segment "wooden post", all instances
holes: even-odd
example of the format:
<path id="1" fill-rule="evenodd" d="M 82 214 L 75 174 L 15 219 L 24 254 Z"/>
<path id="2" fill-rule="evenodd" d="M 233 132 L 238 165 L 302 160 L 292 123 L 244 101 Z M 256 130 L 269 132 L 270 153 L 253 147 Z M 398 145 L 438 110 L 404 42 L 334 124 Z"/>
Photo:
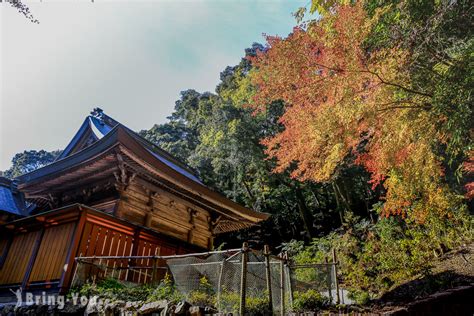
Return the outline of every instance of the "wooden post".
<path id="1" fill-rule="evenodd" d="M 0 268 L 1 270 L 8 256 L 9 250 L 13 242 L 14 238 L 14 233 L 10 234 L 5 245 L 0 258 Z"/>
<path id="2" fill-rule="evenodd" d="M 79 205 L 79 216 L 77 224 L 75 226 L 74 231 L 71 238 L 67 256 L 65 264 L 67 267 L 61 276 L 59 286 L 60 290 L 60 294 L 65 294 L 69 286 L 73 275 L 77 269 L 77 265 L 75 269 L 74 266 L 77 264 L 75 260 L 75 256 L 80 254 L 78 253 L 78 249 L 81 243 L 81 239 L 84 237 L 83 233 L 86 222 L 86 215 L 82 208 Z M 89 236 L 85 236 L 86 239 Z"/>
<path id="3" fill-rule="evenodd" d="M 326 255 L 325 260 L 327 271 L 327 282 L 328 290 L 329 300 L 331 304 L 333 301 L 332 297 L 331 284 L 331 270 L 330 265 L 328 261 L 328 257 Z"/>
<path id="4" fill-rule="evenodd" d="M 45 227 L 43 226 L 39 232 L 37 232 L 37 236 L 33 248 L 27 267 L 26 272 L 23 279 L 21 287 L 22 290 L 25 290 L 29 283 L 29 279 L 39 250 L 45 231 Z"/>
<path id="5" fill-rule="evenodd" d="M 273 315 L 273 307 L 272 296 L 271 277 L 270 254 L 269 247 L 269 246 L 264 244 L 265 267 L 266 269 L 266 285 L 269 298 L 269 310 Z"/>
<path id="6" fill-rule="evenodd" d="M 241 277 L 240 298 L 240 316 L 244 316 L 245 315 L 246 305 L 246 286 L 247 272 L 248 250 L 248 246 L 247 242 L 244 242 L 242 248 L 241 270 Z"/>
<path id="7" fill-rule="evenodd" d="M 152 260 L 153 260 L 153 265 L 152 269 L 151 282 L 152 285 L 155 285 L 157 280 L 156 281 L 157 271 L 157 265 L 158 261 L 156 257 L 154 256 Z"/>
<path id="8" fill-rule="evenodd" d="M 335 248 L 333 248 L 332 251 L 333 266 L 335 287 L 336 293 L 336 304 L 340 304 L 340 297 L 338 280 L 337 271 L 337 263 L 338 265 L 337 258 Z"/>
<path id="9" fill-rule="evenodd" d="M 285 279 L 284 275 L 285 267 L 285 263 L 284 258 L 285 257 L 281 256 L 280 267 L 280 297 L 281 303 L 280 301 L 281 309 L 280 314 L 283 316 L 285 315 L 285 293 L 284 289 Z"/>

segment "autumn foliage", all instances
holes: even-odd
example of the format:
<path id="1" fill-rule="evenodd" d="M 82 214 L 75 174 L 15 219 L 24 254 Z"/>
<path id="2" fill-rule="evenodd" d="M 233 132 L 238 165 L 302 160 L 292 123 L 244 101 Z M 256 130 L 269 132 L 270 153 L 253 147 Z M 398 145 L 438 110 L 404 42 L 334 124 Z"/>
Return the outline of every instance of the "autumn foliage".
<path id="1" fill-rule="evenodd" d="M 444 181 L 445 168 L 443 156 L 438 153 L 439 148 L 448 142 L 451 135 L 440 127 L 446 119 L 444 114 L 432 110 L 433 92 L 414 85 L 412 78 L 413 53 L 401 44 L 369 49 L 367 43 L 384 11 L 380 10 L 369 16 L 360 1 L 353 5 L 341 5 L 321 19 L 310 23 L 305 28 L 297 26 L 287 38 L 267 37 L 268 49 L 251 60 L 256 69 L 252 74 L 252 82 L 258 89 L 251 106 L 258 112 L 265 112 L 267 104 L 275 100 L 283 100 L 286 105 L 285 112 L 279 122 L 285 127 L 282 132 L 263 140 L 269 156 L 278 159 L 277 173 L 296 165 L 292 172 L 292 176 L 302 181 L 328 182 L 337 178 L 340 170 L 349 164 L 361 164 L 371 175 L 372 188 L 382 185 L 384 189 L 382 215 L 402 215 L 423 223 L 428 215 L 449 216 L 459 204 L 461 196 L 453 191 Z"/>

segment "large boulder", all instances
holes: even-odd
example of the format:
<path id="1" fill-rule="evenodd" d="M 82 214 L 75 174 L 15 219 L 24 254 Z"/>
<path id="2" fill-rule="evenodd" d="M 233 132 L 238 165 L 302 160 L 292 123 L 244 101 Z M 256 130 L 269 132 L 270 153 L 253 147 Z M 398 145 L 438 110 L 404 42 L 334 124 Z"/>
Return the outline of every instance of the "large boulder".
<path id="1" fill-rule="evenodd" d="M 189 312 L 191 316 L 204 316 L 204 308 L 203 308 L 199 306 L 192 306 L 189 308 Z"/>
<path id="2" fill-rule="evenodd" d="M 206 306 L 204 309 L 204 314 L 207 315 L 213 315 L 218 314 L 218 310 L 215 307 L 211 306 Z"/>
<path id="3" fill-rule="evenodd" d="M 181 301 L 176 305 L 174 313 L 178 316 L 185 315 L 186 315 L 189 310 L 189 309 L 191 306 L 191 304 L 186 301 Z"/>
<path id="4" fill-rule="evenodd" d="M 167 308 L 168 304 L 169 303 L 165 300 L 159 300 L 161 301 L 156 301 L 144 304 L 138 309 L 138 313 L 142 315 L 144 315 L 161 312 L 163 310 Z"/>
<path id="5" fill-rule="evenodd" d="M 101 307 L 100 305 L 101 301 L 99 296 L 94 296 L 89 299 L 88 303 L 84 312 L 84 315 L 98 315 L 101 311 Z"/>
<path id="6" fill-rule="evenodd" d="M 62 315 L 83 315 L 86 307 L 81 304 L 73 304 L 73 302 L 69 301 L 67 302 L 66 302 L 63 309 L 59 310 L 59 314 Z"/>

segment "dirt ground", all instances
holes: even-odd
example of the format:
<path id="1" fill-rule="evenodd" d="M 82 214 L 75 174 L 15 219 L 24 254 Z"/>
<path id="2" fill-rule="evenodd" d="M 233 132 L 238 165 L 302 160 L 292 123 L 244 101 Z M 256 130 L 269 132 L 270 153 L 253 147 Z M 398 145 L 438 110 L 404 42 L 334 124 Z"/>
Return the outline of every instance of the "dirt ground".
<path id="1" fill-rule="evenodd" d="M 432 274 L 427 276 L 414 279 L 396 287 L 387 292 L 379 299 L 375 301 L 369 306 L 360 307 L 356 306 L 349 307 L 348 314 L 371 315 L 469 315 L 474 315 L 474 242 L 464 246 L 457 250 L 445 254 L 433 263 Z"/>
<path id="2" fill-rule="evenodd" d="M 459 250 L 446 254 L 437 261 L 433 270 L 434 273 L 439 273 L 445 271 L 451 270 L 460 275 L 474 277 L 474 242 Z"/>

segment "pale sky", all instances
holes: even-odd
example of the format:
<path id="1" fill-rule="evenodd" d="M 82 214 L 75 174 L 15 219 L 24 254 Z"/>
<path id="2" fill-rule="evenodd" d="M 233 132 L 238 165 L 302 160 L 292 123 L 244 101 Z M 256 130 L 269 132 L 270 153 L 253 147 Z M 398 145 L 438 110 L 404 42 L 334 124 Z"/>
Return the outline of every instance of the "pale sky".
<path id="1" fill-rule="evenodd" d="M 56 150 L 64 148 L 93 107 L 99 106 L 108 114 L 134 130 L 150 128 L 154 123 L 163 123 L 171 113 L 180 91 L 191 88 L 200 91 L 213 91 L 219 80 L 219 73 L 228 65 L 236 65 L 246 49 L 254 42 L 264 42 L 263 34 L 286 36 L 296 23 L 290 13 L 307 4 L 308 0 L 266 1 L 221 0 L 217 1 L 148 1 L 76 0 L 24 1 L 41 24 L 33 24 L 3 1 L 0 6 L 0 171 L 9 168 L 11 159 L 15 153 L 32 149 Z"/>

